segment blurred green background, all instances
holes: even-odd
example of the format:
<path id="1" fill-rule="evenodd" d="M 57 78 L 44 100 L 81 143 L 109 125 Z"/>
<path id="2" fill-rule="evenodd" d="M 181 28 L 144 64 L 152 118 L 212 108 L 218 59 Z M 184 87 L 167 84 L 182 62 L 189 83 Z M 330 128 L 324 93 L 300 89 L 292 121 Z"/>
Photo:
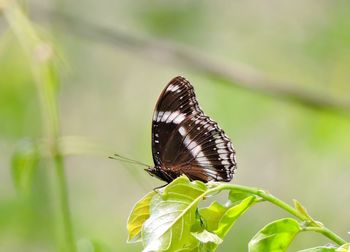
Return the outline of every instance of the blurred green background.
<path id="1" fill-rule="evenodd" d="M 133 204 L 149 191 L 163 183 L 151 177 L 140 167 L 125 166 L 106 157 L 115 152 L 152 164 L 151 147 L 151 118 L 158 95 L 169 80 L 176 75 L 183 75 L 193 83 L 201 106 L 206 113 L 216 120 L 231 138 L 237 151 L 238 167 L 233 183 L 261 187 L 289 202 L 294 198 L 302 202 L 314 217 L 349 241 L 350 226 L 350 119 L 350 110 L 341 113 L 326 109 L 316 109 L 296 102 L 279 99 L 214 78 L 208 78 L 206 73 L 176 62 L 156 46 L 151 51 L 138 45 L 128 47 L 117 41 L 111 41 L 98 34 L 91 34 L 89 28 L 74 26 L 74 20 L 86 20 L 90 24 L 158 42 L 164 41 L 188 48 L 201 55 L 223 62 L 230 68 L 239 63 L 258 70 L 277 84 L 289 83 L 299 90 L 311 91 L 316 95 L 326 95 L 337 101 L 349 99 L 350 87 L 350 29 L 349 2 L 320 0 L 302 1 L 169 1 L 151 0 L 129 1 L 125 0 L 109 1 L 50 1 L 33 0 L 25 2 L 25 8 L 38 31 L 51 40 L 57 53 L 59 80 L 58 99 L 61 133 L 70 144 L 64 161 L 75 240 L 80 251 L 141 251 L 141 245 L 127 244 L 126 220 Z M 54 227 L 53 214 L 57 202 L 51 190 L 52 170 L 42 160 L 43 128 L 36 85 L 31 70 L 31 66 L 5 18 L 0 16 L 0 251 L 55 251 L 55 237 L 57 231 Z M 247 251 L 247 243 L 259 229 L 272 220 L 287 216 L 284 212 L 269 204 L 262 204 L 253 208 L 239 220 L 218 251 Z M 325 244 L 330 242 L 319 234 L 302 233 L 293 244 L 289 251 Z M 26 193 L 18 192 L 14 178 L 13 164 L 19 169 L 29 169 L 28 181 L 23 181 Z M 67 13 L 74 19 L 68 19 L 53 12 Z"/>

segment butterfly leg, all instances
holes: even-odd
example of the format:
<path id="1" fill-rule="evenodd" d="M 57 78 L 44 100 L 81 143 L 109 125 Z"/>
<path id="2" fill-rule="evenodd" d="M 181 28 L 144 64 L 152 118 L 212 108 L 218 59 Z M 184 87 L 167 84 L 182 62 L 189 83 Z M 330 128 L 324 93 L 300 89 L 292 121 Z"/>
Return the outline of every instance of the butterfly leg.
<path id="1" fill-rule="evenodd" d="M 167 186 L 169 183 L 162 185 L 154 188 L 153 191 L 157 193 L 159 193 L 160 190 L 158 189 L 161 189 Z"/>

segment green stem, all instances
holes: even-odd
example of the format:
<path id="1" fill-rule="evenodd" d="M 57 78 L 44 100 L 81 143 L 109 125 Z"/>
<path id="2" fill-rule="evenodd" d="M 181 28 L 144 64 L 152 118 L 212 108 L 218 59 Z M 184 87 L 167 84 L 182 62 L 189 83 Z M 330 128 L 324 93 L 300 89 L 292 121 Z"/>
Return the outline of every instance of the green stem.
<path id="1" fill-rule="evenodd" d="M 58 191 L 62 218 L 64 230 L 66 232 L 64 232 L 67 250 L 73 252 L 77 249 L 75 249 L 73 234 L 72 230 L 73 230 L 71 222 L 68 199 L 67 187 L 64 168 L 64 161 L 62 156 L 58 153 L 54 156 L 54 160 L 56 175 L 57 183 L 56 181 Z"/>
<path id="2" fill-rule="evenodd" d="M 301 230 L 304 231 L 306 231 L 317 232 L 322 234 L 331 240 L 332 240 L 338 244 L 338 245 L 342 245 L 346 243 L 348 243 L 332 231 L 325 227 L 305 227 Z"/>
<path id="3" fill-rule="evenodd" d="M 297 218 L 302 221 L 310 221 L 310 219 L 301 213 L 296 210 L 295 208 L 265 191 L 257 188 L 250 187 L 232 184 L 221 184 L 214 188 L 218 191 L 225 190 L 233 190 L 247 193 L 255 195 L 260 197 L 266 201 L 268 201 L 286 211 Z M 335 233 L 329 229 L 325 227 L 321 226 L 322 227 L 307 227 L 303 228 L 303 231 L 312 231 L 317 232 L 322 234 L 339 245 L 343 245 L 347 242 Z"/>
<path id="4" fill-rule="evenodd" d="M 58 145 L 58 141 L 60 134 L 58 110 L 57 106 L 56 87 L 59 85 L 55 75 L 56 74 L 53 63 L 54 55 L 51 44 L 41 39 L 34 27 L 23 11 L 16 1 L 8 1 L 4 6 L 4 13 L 9 25 L 13 31 L 27 56 L 30 61 L 34 78 L 36 83 L 40 99 L 40 108 L 42 113 L 43 123 L 43 127 L 45 130 L 45 136 L 47 140 L 47 147 L 50 152 L 52 161 L 56 174 L 56 182 L 55 184 L 58 196 L 61 215 L 59 222 L 63 224 L 65 251 L 74 252 L 76 251 L 74 243 L 73 231 L 71 221 L 66 181 L 64 171 L 64 160 Z"/>

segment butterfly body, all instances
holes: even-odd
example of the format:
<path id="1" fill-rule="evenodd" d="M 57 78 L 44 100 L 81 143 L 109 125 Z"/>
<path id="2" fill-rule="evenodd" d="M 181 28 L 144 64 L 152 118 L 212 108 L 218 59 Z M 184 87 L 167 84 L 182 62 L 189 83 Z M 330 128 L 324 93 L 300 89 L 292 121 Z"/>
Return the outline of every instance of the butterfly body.
<path id="1" fill-rule="evenodd" d="M 204 182 L 215 181 L 223 181 L 227 182 L 232 179 L 236 166 L 235 151 L 230 140 L 218 124 L 205 115 L 199 106 L 192 86 L 184 77 L 178 76 L 170 81 L 161 94 L 156 105 L 153 117 L 152 128 L 152 148 L 153 158 L 155 166 L 145 170 L 149 173 L 169 183 L 177 177 L 184 174 L 192 180 L 200 180 Z"/>

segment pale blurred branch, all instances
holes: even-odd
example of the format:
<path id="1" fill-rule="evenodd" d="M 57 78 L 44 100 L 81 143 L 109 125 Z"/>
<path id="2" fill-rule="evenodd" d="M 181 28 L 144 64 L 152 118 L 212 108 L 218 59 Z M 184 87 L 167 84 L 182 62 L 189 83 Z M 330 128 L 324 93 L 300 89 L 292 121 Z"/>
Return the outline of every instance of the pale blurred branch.
<path id="1" fill-rule="evenodd" d="M 294 102 L 301 103 L 314 108 L 328 109 L 340 112 L 350 112 L 350 100 L 333 99 L 327 95 L 299 88 L 300 84 L 295 84 L 287 82 L 275 81 L 267 77 L 262 73 L 250 67 L 235 62 L 225 63 L 204 54 L 192 48 L 172 42 L 142 37 L 113 28 L 102 26 L 66 13 L 50 12 L 46 11 L 46 15 L 54 18 L 55 23 L 74 34 L 96 41 L 106 43 L 127 49 L 134 53 L 164 63 L 173 64 L 190 69 L 195 70 L 209 77 L 213 77 L 220 80 L 235 86 L 275 97 L 279 99 Z"/>

